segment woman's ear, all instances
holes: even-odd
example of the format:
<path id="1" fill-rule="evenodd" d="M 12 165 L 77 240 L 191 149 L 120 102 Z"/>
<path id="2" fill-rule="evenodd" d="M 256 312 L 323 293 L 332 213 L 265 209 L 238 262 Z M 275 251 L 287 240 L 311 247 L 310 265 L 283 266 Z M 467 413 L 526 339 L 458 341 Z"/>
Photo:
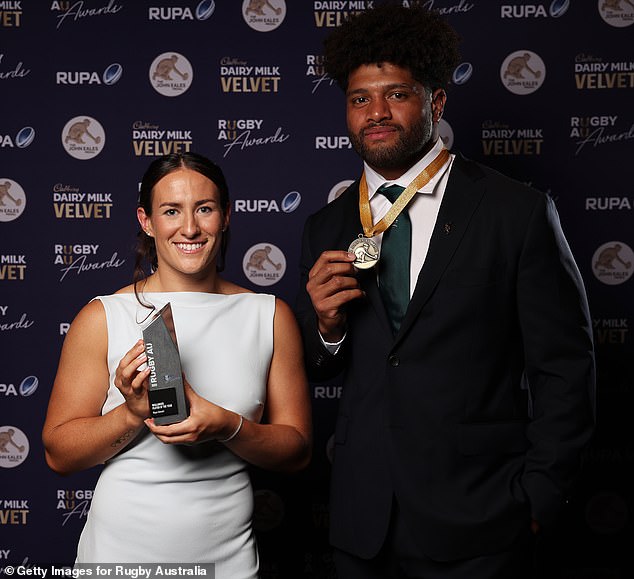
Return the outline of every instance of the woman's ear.
<path id="1" fill-rule="evenodd" d="M 143 231 L 150 237 L 152 237 L 151 220 L 142 207 L 137 207 L 137 219 Z"/>

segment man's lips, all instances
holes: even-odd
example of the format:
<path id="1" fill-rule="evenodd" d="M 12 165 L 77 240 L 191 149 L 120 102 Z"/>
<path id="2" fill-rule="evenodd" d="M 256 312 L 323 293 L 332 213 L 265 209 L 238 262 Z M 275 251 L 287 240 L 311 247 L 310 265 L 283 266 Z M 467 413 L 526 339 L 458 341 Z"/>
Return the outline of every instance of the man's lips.
<path id="1" fill-rule="evenodd" d="M 381 140 L 388 137 L 392 134 L 397 132 L 396 128 L 388 126 L 376 126 L 365 129 L 363 133 L 365 138 L 372 141 L 377 140 Z"/>

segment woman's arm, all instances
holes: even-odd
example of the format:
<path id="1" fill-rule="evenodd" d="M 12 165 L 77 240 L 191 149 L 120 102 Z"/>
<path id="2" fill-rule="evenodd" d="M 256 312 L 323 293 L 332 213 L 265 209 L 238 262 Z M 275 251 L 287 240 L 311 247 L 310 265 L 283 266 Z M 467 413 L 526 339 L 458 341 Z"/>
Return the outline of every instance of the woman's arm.
<path id="1" fill-rule="evenodd" d="M 126 402 L 102 416 L 101 409 L 105 401 L 109 385 L 109 373 L 107 365 L 107 351 L 108 347 L 106 317 L 102 303 L 95 299 L 83 308 L 72 323 L 64 342 L 42 434 L 47 463 L 55 471 L 61 474 L 67 474 L 95 466 L 114 456 L 132 440 L 144 426 L 143 420 L 148 416 L 147 392 L 143 383 L 147 376 L 148 371 L 138 372 L 138 368 L 145 360 L 142 342 L 138 342 L 121 360 L 115 382 L 126 398 Z"/>
<path id="2" fill-rule="evenodd" d="M 294 316 L 288 305 L 277 299 L 274 320 L 274 348 L 268 379 L 265 412 L 265 422 L 260 424 L 243 418 L 239 432 L 224 444 L 240 457 L 257 467 L 273 470 L 295 471 L 305 467 L 310 461 L 312 449 L 312 429 L 310 401 L 303 360 L 303 350 L 299 330 Z M 156 426 L 151 420 L 147 421 L 148 427 L 161 441 L 172 444 L 201 442 L 207 440 L 217 440 L 221 442 L 232 435 L 240 425 L 240 416 L 234 412 L 220 407 L 197 395 L 187 383 L 186 390 L 190 405 L 190 416 L 183 422 L 167 426 Z"/>

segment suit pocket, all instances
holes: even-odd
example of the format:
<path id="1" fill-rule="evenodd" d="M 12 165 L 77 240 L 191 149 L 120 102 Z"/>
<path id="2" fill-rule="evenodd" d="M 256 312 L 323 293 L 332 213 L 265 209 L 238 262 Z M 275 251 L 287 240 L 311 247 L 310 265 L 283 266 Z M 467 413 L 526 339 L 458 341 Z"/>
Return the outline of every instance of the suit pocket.
<path id="1" fill-rule="evenodd" d="M 486 423 L 462 424 L 458 426 L 458 439 L 459 449 L 462 454 L 467 456 L 499 454 L 517 454 L 525 452 L 530 447 L 525 431 L 527 423 L 522 421 L 514 422 Z"/>

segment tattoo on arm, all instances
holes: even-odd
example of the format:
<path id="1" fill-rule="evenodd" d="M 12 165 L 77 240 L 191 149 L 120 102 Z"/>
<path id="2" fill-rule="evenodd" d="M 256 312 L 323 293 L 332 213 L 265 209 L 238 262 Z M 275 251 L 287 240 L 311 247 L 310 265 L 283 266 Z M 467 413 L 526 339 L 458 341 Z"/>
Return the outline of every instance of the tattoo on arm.
<path id="1" fill-rule="evenodd" d="M 119 446 L 131 438 L 135 431 L 132 429 L 127 431 L 113 442 L 110 446 L 115 447 Z"/>

